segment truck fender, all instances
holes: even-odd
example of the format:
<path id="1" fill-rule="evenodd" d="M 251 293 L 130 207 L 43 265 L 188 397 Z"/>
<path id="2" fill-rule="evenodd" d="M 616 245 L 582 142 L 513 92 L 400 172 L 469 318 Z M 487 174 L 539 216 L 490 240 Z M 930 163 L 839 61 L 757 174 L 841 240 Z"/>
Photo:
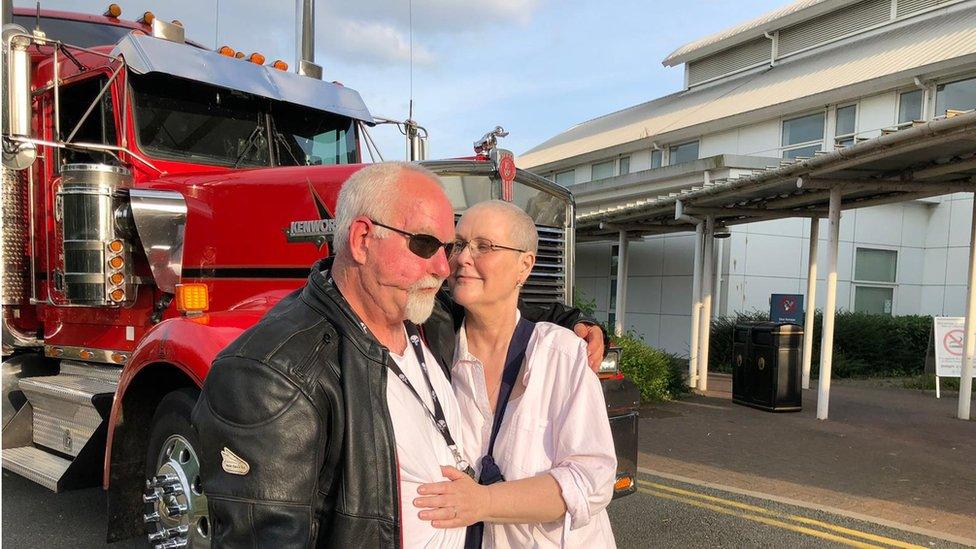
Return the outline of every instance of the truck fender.
<path id="1" fill-rule="evenodd" d="M 147 437 L 156 408 L 165 395 L 176 390 L 189 387 L 197 389 L 201 387 L 213 360 L 220 351 L 261 318 L 267 308 L 226 311 L 190 317 L 178 317 L 165 320 L 155 326 L 143 337 L 124 367 L 114 399 L 109 420 L 104 466 L 103 486 L 108 492 L 108 541 L 116 541 L 144 534 L 141 501 L 143 491 Z"/>

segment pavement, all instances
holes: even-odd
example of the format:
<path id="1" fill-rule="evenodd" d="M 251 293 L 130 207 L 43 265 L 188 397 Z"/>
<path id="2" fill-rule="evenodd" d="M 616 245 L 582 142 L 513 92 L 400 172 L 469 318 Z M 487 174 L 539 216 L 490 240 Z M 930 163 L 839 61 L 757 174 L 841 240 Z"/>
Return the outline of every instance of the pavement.
<path id="1" fill-rule="evenodd" d="M 608 509 L 619 548 L 668 547 L 882 547 L 919 548 L 976 546 L 976 422 L 955 420 L 956 394 L 945 392 L 938 401 L 934 393 L 880 386 L 872 382 L 833 381 L 829 421 L 815 419 L 816 391 L 805 391 L 803 412 L 774 414 L 730 403 L 728 376 L 711 375 L 709 393 L 644 407 L 639 429 L 640 447 L 637 493 L 612 502 Z M 141 539 L 105 545 L 105 495 L 98 487 L 55 494 L 14 474 L 2 471 L 2 544 L 7 547 L 75 548 L 106 547 L 113 549 L 146 547 Z"/>
<path id="2" fill-rule="evenodd" d="M 640 424 L 639 465 L 645 472 L 743 492 L 769 499 L 805 505 L 961 543 L 976 546 L 976 421 L 955 420 L 957 394 L 944 391 L 940 400 L 932 392 L 912 390 L 866 382 L 836 380 L 832 383 L 829 420 L 816 420 L 816 386 L 803 392 L 804 410 L 796 413 L 771 413 L 731 403 L 730 377 L 712 373 L 708 394 L 644 407 Z"/>

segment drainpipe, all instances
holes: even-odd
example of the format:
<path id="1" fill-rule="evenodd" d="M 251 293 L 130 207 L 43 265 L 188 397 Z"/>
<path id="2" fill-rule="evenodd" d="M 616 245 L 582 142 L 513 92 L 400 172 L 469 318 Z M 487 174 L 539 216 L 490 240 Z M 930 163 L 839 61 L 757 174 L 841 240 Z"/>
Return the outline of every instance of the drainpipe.
<path id="1" fill-rule="evenodd" d="M 681 221 L 695 225 L 695 238 L 691 322 L 690 346 L 689 355 L 689 387 L 697 387 L 698 373 L 697 366 L 698 362 L 699 332 L 699 326 L 702 302 L 701 293 L 702 279 L 703 225 L 704 221 L 683 213 L 683 202 L 677 199 L 675 207 L 675 221 Z"/>

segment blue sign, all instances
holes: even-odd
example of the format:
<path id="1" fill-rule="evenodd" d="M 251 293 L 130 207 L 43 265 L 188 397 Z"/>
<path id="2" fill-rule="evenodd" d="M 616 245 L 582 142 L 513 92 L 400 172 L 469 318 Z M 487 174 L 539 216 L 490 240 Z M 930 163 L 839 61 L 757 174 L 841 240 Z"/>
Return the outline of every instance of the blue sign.
<path id="1" fill-rule="evenodd" d="M 771 294 L 770 301 L 770 320 L 774 322 L 788 322 L 803 325 L 804 321 L 804 296 L 801 294 Z"/>

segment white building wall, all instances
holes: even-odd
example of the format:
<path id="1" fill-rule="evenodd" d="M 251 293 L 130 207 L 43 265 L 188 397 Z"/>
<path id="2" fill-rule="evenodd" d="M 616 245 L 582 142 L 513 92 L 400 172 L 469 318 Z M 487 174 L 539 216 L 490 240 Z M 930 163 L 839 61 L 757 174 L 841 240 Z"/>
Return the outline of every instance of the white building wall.
<path id="1" fill-rule="evenodd" d="M 897 251 L 896 280 L 893 293 L 892 314 L 962 316 L 964 307 L 972 205 L 972 193 L 960 193 L 948 196 L 842 212 L 838 265 L 838 309 L 853 309 L 857 282 L 853 280 L 857 248 L 871 248 Z M 732 236 L 726 241 L 718 241 L 724 252 L 720 286 L 713 307 L 714 314 L 732 314 L 737 312 L 768 311 L 770 293 L 805 293 L 810 220 L 797 218 L 767 221 L 731 227 Z M 693 260 L 693 232 L 647 238 L 630 244 L 630 268 L 626 317 L 626 328 L 644 336 L 648 344 L 686 356 L 688 351 Z M 700 158 L 724 154 L 780 156 L 782 120 L 788 116 L 700 137 Z M 577 286 L 585 297 L 596 300 L 598 319 L 607 320 L 611 289 L 609 279 L 611 243 L 581 243 L 577 249 Z M 857 103 L 857 137 L 872 138 L 896 124 L 898 93 L 909 88 L 837 103 L 841 106 Z M 816 308 L 822 308 L 825 302 L 828 222 L 821 219 Z M 650 150 L 631 154 L 631 172 L 650 168 Z M 827 111 L 825 149 L 833 146 L 833 106 Z M 576 168 L 576 182 L 589 181 L 590 164 Z"/>

